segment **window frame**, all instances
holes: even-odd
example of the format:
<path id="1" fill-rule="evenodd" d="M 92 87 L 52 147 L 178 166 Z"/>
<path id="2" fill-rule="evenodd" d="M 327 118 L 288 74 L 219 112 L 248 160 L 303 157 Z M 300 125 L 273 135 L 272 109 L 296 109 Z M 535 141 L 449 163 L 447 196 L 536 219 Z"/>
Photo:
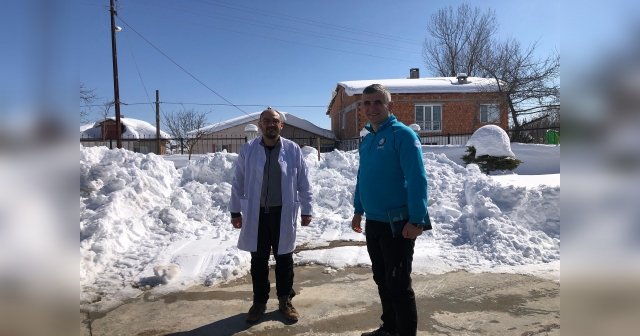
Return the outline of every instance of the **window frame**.
<path id="1" fill-rule="evenodd" d="M 419 132 L 422 133 L 435 133 L 442 132 L 443 126 L 443 109 L 442 104 L 414 104 L 414 122 L 419 125 L 421 129 Z M 439 121 L 434 121 L 434 107 L 439 107 L 440 117 Z M 422 112 L 422 121 L 418 121 L 416 107 L 423 107 Z M 427 112 L 425 107 L 429 107 L 430 120 L 425 117 Z M 438 122 L 440 126 L 439 129 L 434 129 L 434 125 Z M 427 130 L 425 126 L 427 122 L 430 124 L 430 128 Z"/>
<path id="2" fill-rule="evenodd" d="M 491 124 L 500 124 L 501 122 L 501 114 L 500 105 L 498 104 L 480 104 L 480 119 L 480 123 Z M 497 112 L 497 121 L 494 121 L 490 120 L 489 115 L 489 107 L 495 107 Z M 483 115 L 482 108 L 486 106 L 487 107 L 486 118 L 486 120 L 483 120 Z"/>

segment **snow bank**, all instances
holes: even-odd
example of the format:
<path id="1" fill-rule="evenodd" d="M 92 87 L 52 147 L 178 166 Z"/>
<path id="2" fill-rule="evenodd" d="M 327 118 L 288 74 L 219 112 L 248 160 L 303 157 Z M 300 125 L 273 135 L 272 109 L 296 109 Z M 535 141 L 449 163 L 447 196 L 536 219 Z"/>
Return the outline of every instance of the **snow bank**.
<path id="1" fill-rule="evenodd" d="M 92 307 L 96 309 L 105 308 L 116 300 L 139 294 L 132 286 L 142 289 L 149 288 L 155 296 L 196 284 L 214 284 L 248 274 L 250 255 L 235 248 L 239 231 L 232 228 L 227 207 L 230 196 L 232 176 L 237 154 L 220 153 L 208 154 L 176 171 L 174 165 L 153 154 L 144 155 L 123 150 L 109 150 L 104 147 L 82 147 L 81 156 L 81 298 L 85 305 L 98 300 Z M 477 271 L 521 272 L 527 266 L 559 261 L 559 187 L 542 186 L 535 188 L 504 186 L 480 172 L 477 166 L 461 167 L 443 154 L 425 153 L 423 158 L 429 183 L 430 213 L 435 229 L 417 238 L 414 262 L 414 273 L 440 273 L 458 269 Z M 297 245 L 311 247 L 326 246 L 332 241 L 364 241 L 364 235 L 355 233 L 349 228 L 353 212 L 353 197 L 359 161 L 357 151 L 323 153 L 319 162 L 316 149 L 306 147 L 302 149 L 309 168 L 316 199 L 312 225 L 298 228 Z M 300 265 L 311 263 L 322 264 L 335 268 L 350 266 L 370 266 L 365 246 L 345 246 L 339 248 L 303 251 L 295 255 L 295 261 Z"/>
<path id="2" fill-rule="evenodd" d="M 487 125 L 477 129 L 465 145 L 468 147 L 474 147 L 476 150 L 476 157 L 487 155 L 497 157 L 515 157 L 514 153 L 511 150 L 509 137 L 503 129 L 495 125 Z"/>

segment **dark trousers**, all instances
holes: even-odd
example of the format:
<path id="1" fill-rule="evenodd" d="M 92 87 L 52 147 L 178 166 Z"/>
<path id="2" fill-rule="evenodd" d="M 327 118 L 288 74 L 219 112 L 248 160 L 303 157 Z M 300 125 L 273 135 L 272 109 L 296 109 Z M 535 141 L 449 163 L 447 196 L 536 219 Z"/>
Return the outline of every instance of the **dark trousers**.
<path id="1" fill-rule="evenodd" d="M 401 335 L 417 335 L 417 311 L 415 297 L 411 284 L 411 274 L 415 240 L 398 237 L 394 238 L 389 223 L 366 219 L 366 236 L 367 248 L 372 264 L 373 278 L 377 285 L 383 312 L 381 318 L 383 322 L 383 329 L 392 332 L 397 331 Z"/>
<path id="2" fill-rule="evenodd" d="M 265 213 L 261 212 L 259 218 L 258 238 L 257 251 L 251 253 L 251 270 L 254 298 L 255 303 L 267 304 L 270 290 L 269 271 L 268 261 L 272 247 L 276 263 L 275 273 L 276 277 L 276 288 L 278 297 L 288 295 L 291 297 L 295 296 L 293 289 L 293 281 L 294 277 L 293 266 L 293 253 L 277 255 L 279 241 L 281 212 L 279 211 L 272 211 Z"/>

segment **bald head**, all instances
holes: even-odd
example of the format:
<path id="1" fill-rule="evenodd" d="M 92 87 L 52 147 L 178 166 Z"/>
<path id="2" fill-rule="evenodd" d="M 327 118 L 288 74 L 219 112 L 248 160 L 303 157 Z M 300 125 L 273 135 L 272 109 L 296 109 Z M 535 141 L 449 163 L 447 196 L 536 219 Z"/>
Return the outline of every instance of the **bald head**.
<path id="1" fill-rule="evenodd" d="M 268 115 L 272 116 L 274 112 L 279 118 L 280 121 L 284 121 L 283 118 L 282 114 L 278 111 L 269 107 L 265 110 L 263 110 L 261 114 L 259 119 L 262 120 L 265 115 L 266 114 L 270 114 Z"/>

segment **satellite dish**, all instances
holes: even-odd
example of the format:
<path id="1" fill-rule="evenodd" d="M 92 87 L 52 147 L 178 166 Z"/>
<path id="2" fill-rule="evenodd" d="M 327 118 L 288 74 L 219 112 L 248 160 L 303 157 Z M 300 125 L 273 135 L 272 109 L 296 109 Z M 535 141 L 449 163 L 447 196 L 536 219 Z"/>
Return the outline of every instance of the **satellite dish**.
<path id="1" fill-rule="evenodd" d="M 122 30 L 122 28 L 118 26 L 115 26 L 115 31 L 118 32 Z"/>

